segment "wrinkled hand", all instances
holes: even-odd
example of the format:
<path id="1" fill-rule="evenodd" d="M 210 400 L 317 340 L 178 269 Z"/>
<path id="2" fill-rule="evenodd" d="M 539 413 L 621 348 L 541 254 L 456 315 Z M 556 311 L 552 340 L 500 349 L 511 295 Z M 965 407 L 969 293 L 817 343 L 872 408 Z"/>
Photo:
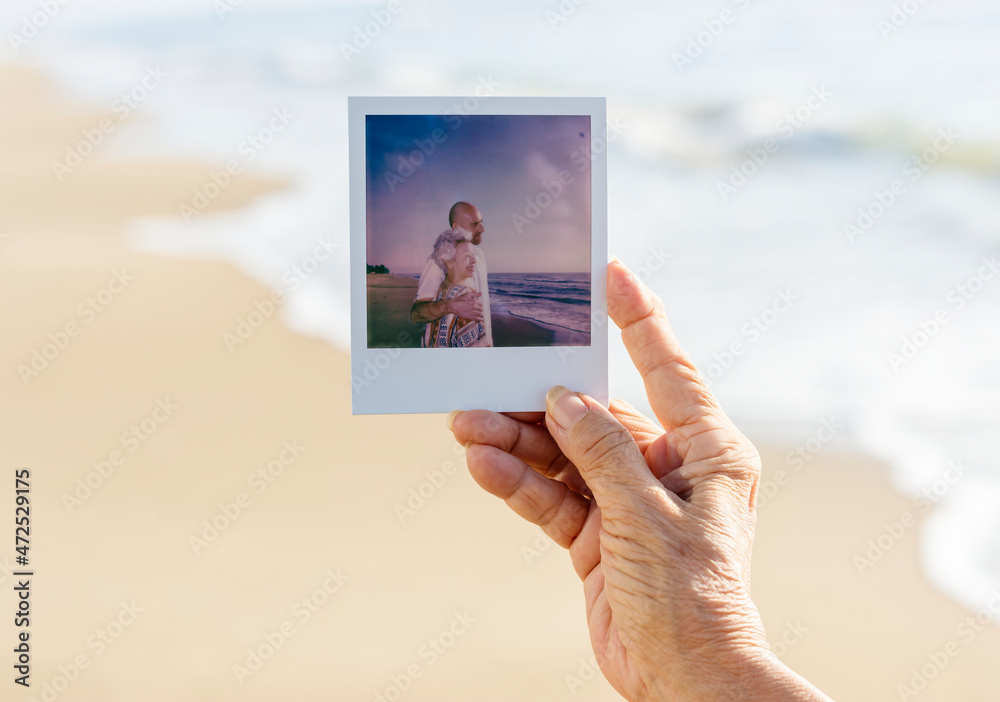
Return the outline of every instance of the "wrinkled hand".
<path id="1" fill-rule="evenodd" d="M 628 700 L 826 699 L 771 656 L 758 612 L 750 597 L 750 565 L 760 467 L 757 451 L 726 417 L 672 333 L 659 300 L 617 261 L 608 270 L 608 304 L 610 317 L 621 328 L 625 345 L 643 377 L 650 404 L 662 427 L 623 402 L 613 401 L 609 411 L 590 398 L 557 386 L 548 393 L 546 414 L 503 415 L 480 410 L 449 415 L 449 422 L 457 440 L 467 446 L 467 463 L 472 476 L 485 490 L 504 499 L 516 513 L 541 527 L 549 537 L 567 549 L 583 583 L 591 642 L 600 667 L 609 682 Z"/>
<path id="2" fill-rule="evenodd" d="M 449 299 L 449 310 L 461 318 L 476 321 L 484 321 L 482 299 L 481 293 L 470 291 Z"/>

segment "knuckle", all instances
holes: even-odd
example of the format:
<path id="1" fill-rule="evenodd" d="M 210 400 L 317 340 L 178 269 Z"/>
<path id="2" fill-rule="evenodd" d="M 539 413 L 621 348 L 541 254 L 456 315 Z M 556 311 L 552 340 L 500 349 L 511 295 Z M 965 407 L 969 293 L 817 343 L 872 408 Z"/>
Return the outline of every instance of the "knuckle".
<path id="1" fill-rule="evenodd" d="M 756 482 L 759 478 L 761 470 L 761 461 L 759 453 L 754 445 L 741 434 L 737 433 L 727 444 L 726 453 L 727 462 L 731 469 L 733 476 L 748 482 Z"/>
<path id="2" fill-rule="evenodd" d="M 610 427 L 602 422 L 598 424 L 588 423 L 581 427 L 578 439 L 581 448 L 580 455 L 582 463 L 591 468 L 602 468 L 609 467 L 627 458 L 629 446 L 634 446 L 634 440 L 624 427 Z"/>
<path id="3" fill-rule="evenodd" d="M 545 505 L 539 504 L 537 511 L 537 518 L 535 522 L 538 526 L 546 527 L 552 524 L 560 514 L 564 508 L 568 495 L 568 491 L 563 491 L 557 500 L 552 501 Z"/>
<path id="4" fill-rule="evenodd" d="M 759 454 L 751 442 L 737 432 L 732 434 L 728 432 L 720 438 L 720 444 L 718 457 L 731 474 L 746 477 L 750 477 L 759 472 L 760 459 Z"/>

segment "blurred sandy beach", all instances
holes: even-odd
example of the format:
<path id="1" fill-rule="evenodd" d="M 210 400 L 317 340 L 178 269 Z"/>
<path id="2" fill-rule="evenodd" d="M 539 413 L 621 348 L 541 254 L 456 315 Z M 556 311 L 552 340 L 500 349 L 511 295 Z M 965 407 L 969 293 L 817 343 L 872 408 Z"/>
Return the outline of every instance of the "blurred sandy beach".
<path id="1" fill-rule="evenodd" d="M 440 416 L 351 417 L 348 358 L 321 341 L 294 335 L 272 314 L 242 344 L 230 349 L 224 340 L 271 292 L 226 264 L 143 255 L 124 246 L 121 233 L 132 216 L 173 213 L 216 163 L 94 159 L 57 184 L 50 167 L 70 140 L 103 116 L 55 96 L 44 76 L 18 68 L 0 68 L 0 294 L 5 298 L 0 366 L 0 460 L 6 470 L 32 469 L 34 600 L 32 689 L 26 692 L 3 680 L 4 699 L 114 700 L 513 700 L 609 700 L 617 697 L 591 668 L 581 589 L 564 554 L 473 484 Z M 918 525 L 860 576 L 854 558 L 913 505 L 890 489 L 885 470 L 862 457 L 826 451 L 790 477 L 761 509 L 754 565 L 754 592 L 772 642 L 783 659 L 837 700 L 891 700 L 952 640 L 961 651 L 917 693 L 920 701 L 996 701 L 1000 630 L 991 625 L 967 641 L 959 632 L 970 613 L 928 587 L 918 567 Z M 213 211 L 243 206 L 283 184 L 239 177 L 212 206 Z M 766 485 L 787 465 L 788 445 L 764 447 Z M 49 344 L 64 345 L 34 375 L 18 371 Z M 10 562 L 5 561 L 2 601 L 12 604 Z M 5 649 L 15 635 L 9 617 L 0 631 Z M 69 322 L 80 331 L 60 343 Z"/>

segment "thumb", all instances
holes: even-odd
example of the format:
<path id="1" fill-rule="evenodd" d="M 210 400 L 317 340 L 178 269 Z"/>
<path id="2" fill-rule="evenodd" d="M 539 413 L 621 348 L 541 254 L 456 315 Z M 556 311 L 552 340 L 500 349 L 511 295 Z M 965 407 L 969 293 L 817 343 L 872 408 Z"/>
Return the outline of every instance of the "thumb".
<path id="1" fill-rule="evenodd" d="M 667 497 L 667 492 L 651 472 L 637 444 L 627 429 L 597 401 L 587 396 L 573 392 L 562 386 L 554 386 L 547 395 L 546 425 L 565 456 L 574 464 L 592 492 L 605 519 L 613 519 L 616 512 L 634 517 L 648 509 L 649 499 L 659 493 L 663 493 L 665 503 L 671 502 Z"/>

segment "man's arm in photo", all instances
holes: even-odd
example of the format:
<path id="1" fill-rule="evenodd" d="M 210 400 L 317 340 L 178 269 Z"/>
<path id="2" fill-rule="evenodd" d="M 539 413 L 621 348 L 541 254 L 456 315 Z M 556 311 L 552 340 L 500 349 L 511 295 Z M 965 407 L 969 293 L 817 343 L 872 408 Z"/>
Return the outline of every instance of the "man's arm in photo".
<path id="1" fill-rule="evenodd" d="M 479 294 L 470 291 L 451 299 L 438 301 L 430 300 L 416 300 L 411 308 L 410 319 L 412 324 L 429 323 L 449 314 L 455 314 L 460 318 L 483 322 L 483 312 Z"/>
<path id="2" fill-rule="evenodd" d="M 421 275 L 416 297 L 410 312 L 410 319 L 412 324 L 430 323 L 449 314 L 453 314 L 466 319 L 482 321 L 483 317 L 479 293 L 468 292 L 448 300 L 435 300 L 438 290 L 444 279 L 444 273 L 433 260 L 428 260 Z"/>

